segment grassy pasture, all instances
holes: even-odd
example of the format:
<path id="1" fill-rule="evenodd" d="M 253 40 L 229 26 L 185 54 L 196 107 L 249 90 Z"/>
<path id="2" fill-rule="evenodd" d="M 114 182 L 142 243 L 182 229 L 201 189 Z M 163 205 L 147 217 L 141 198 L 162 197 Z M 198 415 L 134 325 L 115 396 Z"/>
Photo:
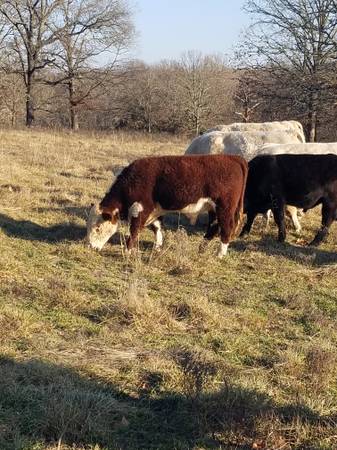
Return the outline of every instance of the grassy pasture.
<path id="1" fill-rule="evenodd" d="M 256 223 L 251 237 L 232 243 L 228 257 L 220 261 L 215 258 L 218 241 L 211 242 L 201 254 L 202 226 L 189 227 L 181 216 L 166 219 L 164 249 L 159 253 L 153 252 L 151 231 L 142 232 L 137 255 L 127 257 L 120 244 L 125 238 L 125 227 L 100 254 L 83 246 L 88 205 L 101 198 L 119 169 L 137 157 L 164 154 L 182 154 L 187 142 L 177 138 L 125 134 L 103 135 L 79 135 L 38 131 L 0 131 L 0 450 L 38 450 L 235 449 L 337 449 L 337 226 L 333 226 L 328 242 L 317 249 L 307 248 L 301 243 L 310 239 L 319 225 L 319 211 L 311 211 L 301 220 L 304 229 L 301 242 L 289 229 L 287 244 L 277 244 L 275 226 L 265 233 L 262 221 Z"/>

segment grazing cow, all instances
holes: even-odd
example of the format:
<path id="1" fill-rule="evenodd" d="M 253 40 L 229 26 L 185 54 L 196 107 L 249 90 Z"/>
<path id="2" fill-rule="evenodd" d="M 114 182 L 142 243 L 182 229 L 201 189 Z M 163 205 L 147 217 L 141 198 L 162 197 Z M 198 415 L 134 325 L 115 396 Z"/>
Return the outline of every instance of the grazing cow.
<path id="1" fill-rule="evenodd" d="M 245 126 L 251 125 L 254 130 L 254 126 L 266 126 L 267 131 L 211 131 L 195 138 L 186 150 L 184 154 L 219 154 L 223 153 L 228 154 L 233 154 L 241 156 L 248 161 L 257 155 L 263 148 L 263 153 L 268 153 L 268 148 L 271 147 L 275 153 L 278 147 L 282 148 L 292 145 L 307 145 L 302 143 L 300 130 L 302 126 L 297 122 L 273 122 L 257 124 L 234 124 L 222 127 L 235 127 L 240 125 Z M 294 227 L 297 234 L 301 233 L 301 226 L 297 214 L 297 208 L 286 205 L 286 211 L 292 221 Z M 267 230 L 270 220 L 271 214 L 269 210 L 265 216 Z M 273 124 L 277 131 L 272 130 Z M 268 143 L 276 143 L 274 144 L 266 144 Z M 286 151 L 280 153 L 287 153 Z"/>
<path id="2" fill-rule="evenodd" d="M 198 154 L 232 154 L 241 156 L 248 161 L 257 155 L 261 147 L 268 144 L 287 144 L 292 143 L 297 144 L 302 142 L 298 132 L 293 130 L 286 130 L 284 131 L 269 131 L 265 132 L 257 131 L 211 131 L 197 137 L 193 140 L 185 151 L 185 154 L 195 155 Z"/>
<path id="3" fill-rule="evenodd" d="M 267 154 L 271 155 L 282 154 L 315 154 L 319 155 L 328 154 L 337 154 L 337 143 L 296 143 L 278 144 L 265 144 L 259 149 L 258 154 Z M 301 226 L 298 217 L 297 212 L 297 208 L 289 206 L 287 206 L 286 209 L 287 214 L 290 216 L 295 228 L 296 232 L 299 234 L 301 231 Z M 267 223 L 269 222 L 270 214 L 268 214 Z"/>
<path id="4" fill-rule="evenodd" d="M 248 165 L 246 161 L 239 156 L 215 155 L 207 156 L 168 156 L 147 158 L 136 160 L 123 170 L 98 206 L 92 206 L 87 225 L 87 241 L 93 248 L 100 249 L 117 230 L 118 220 L 128 220 L 130 225 L 130 235 L 126 244 L 129 251 L 134 245 L 138 234 L 143 227 L 151 226 L 156 235 L 156 246 L 160 247 L 162 243 L 159 218 L 164 215 L 171 212 L 180 212 L 192 218 L 197 217 L 200 212 L 209 212 L 218 220 L 216 224 L 210 222 L 205 238 L 210 240 L 220 231 L 221 246 L 218 255 L 220 258 L 226 254 L 229 242 L 233 237 L 239 224 L 243 208 L 244 191 L 247 177 Z"/>
<path id="5" fill-rule="evenodd" d="M 286 235 L 284 220 L 284 205 L 287 204 L 302 208 L 306 211 L 322 203 L 322 226 L 311 243 L 311 245 L 318 245 L 326 238 L 329 228 L 333 221 L 337 219 L 337 156 L 332 154 L 320 155 L 302 155 L 283 154 L 279 155 L 260 155 L 249 162 L 249 170 L 245 196 L 245 211 L 247 215 L 247 221 L 242 231 L 241 236 L 249 232 L 257 213 L 265 213 L 268 209 L 272 209 L 279 231 L 278 239 L 284 242 Z"/>
<path id="6" fill-rule="evenodd" d="M 337 143 L 292 143 L 280 144 L 274 143 L 272 144 L 266 144 L 262 146 L 259 150 L 258 154 L 268 154 L 272 155 L 279 154 L 315 154 L 319 155 L 324 154 L 337 154 Z"/>
<path id="7" fill-rule="evenodd" d="M 305 142 L 305 138 L 303 128 L 300 122 L 292 120 L 289 121 L 279 121 L 256 123 L 240 123 L 242 122 L 225 125 L 219 125 L 207 130 L 205 133 L 213 131 L 221 131 L 223 132 L 236 131 L 247 132 L 245 131 L 256 132 L 278 132 L 276 131 L 285 132 L 297 132 L 300 142 Z"/>

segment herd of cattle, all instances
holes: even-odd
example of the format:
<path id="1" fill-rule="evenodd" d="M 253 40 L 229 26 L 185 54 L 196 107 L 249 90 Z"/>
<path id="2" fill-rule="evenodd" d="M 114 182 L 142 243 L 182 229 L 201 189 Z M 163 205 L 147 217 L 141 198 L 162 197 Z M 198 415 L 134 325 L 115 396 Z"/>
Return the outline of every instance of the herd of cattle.
<path id="1" fill-rule="evenodd" d="M 257 214 L 267 214 L 272 211 L 278 230 L 279 241 L 284 241 L 286 236 L 285 211 L 289 214 L 297 231 L 301 230 L 297 215 L 297 207 L 305 211 L 322 204 L 322 225 L 310 245 L 318 245 L 326 238 L 330 226 L 337 217 L 337 143 L 306 143 L 301 123 L 294 121 L 260 123 L 239 123 L 218 126 L 207 131 L 193 140 L 186 150 L 184 156 L 165 156 L 139 159 L 124 168 L 100 203 L 92 206 L 87 223 L 87 241 L 92 248 L 101 249 L 117 229 L 119 220 L 127 220 L 130 226 L 130 235 L 126 244 L 129 251 L 133 246 L 142 227 L 150 226 L 155 235 L 155 247 L 160 248 L 162 244 L 161 219 L 166 213 L 179 212 L 187 216 L 193 225 L 201 213 L 208 213 L 208 227 L 204 238 L 209 240 L 219 234 L 221 242 L 218 256 L 222 258 L 227 252 L 228 245 L 235 235 L 244 212 L 248 217 L 240 235 L 248 234 Z"/>

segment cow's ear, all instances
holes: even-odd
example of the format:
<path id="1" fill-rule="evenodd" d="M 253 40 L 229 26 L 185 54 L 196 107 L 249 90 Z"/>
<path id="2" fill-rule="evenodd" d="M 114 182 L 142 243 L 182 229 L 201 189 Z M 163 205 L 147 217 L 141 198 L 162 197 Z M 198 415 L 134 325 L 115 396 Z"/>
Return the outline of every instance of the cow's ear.
<path id="1" fill-rule="evenodd" d="M 103 211 L 102 216 L 103 220 L 106 221 L 111 221 L 112 219 L 112 218 L 111 214 L 104 212 Z"/>

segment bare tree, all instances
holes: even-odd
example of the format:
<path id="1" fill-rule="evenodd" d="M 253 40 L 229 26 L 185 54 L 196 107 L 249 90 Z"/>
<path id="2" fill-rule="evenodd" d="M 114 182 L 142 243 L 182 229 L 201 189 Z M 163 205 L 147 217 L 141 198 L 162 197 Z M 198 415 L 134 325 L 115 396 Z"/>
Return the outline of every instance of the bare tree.
<path id="1" fill-rule="evenodd" d="M 209 96 L 209 86 L 206 71 L 207 62 L 201 53 L 190 51 L 183 55 L 179 64 L 179 68 L 180 76 L 178 82 L 183 93 L 182 95 L 185 105 L 186 118 L 196 135 L 200 134 L 200 130 L 204 118 L 208 113 L 210 107 Z"/>
<path id="2" fill-rule="evenodd" d="M 327 93 L 331 90 L 332 86 L 330 77 L 332 64 L 336 57 L 337 15 L 336 0 L 248 0 L 246 4 L 246 10 L 253 15 L 255 22 L 245 42 L 245 56 L 252 58 L 254 67 L 261 67 L 268 70 L 273 77 L 277 79 L 281 88 L 290 88 L 285 83 L 291 83 L 291 94 L 294 100 L 299 97 L 305 106 L 307 135 L 310 141 L 316 141 L 318 114 L 320 109 L 325 102 Z"/>
<path id="3" fill-rule="evenodd" d="M 34 120 L 34 105 L 33 90 L 36 79 L 37 73 L 49 65 L 52 61 L 50 54 L 49 47 L 57 40 L 57 36 L 50 28 L 50 21 L 53 16 L 57 14 L 57 10 L 60 2 L 57 0 L 5 0 L 0 3 L 0 16 L 6 28 L 6 39 L 8 46 L 8 55 L 12 71 L 21 75 L 25 84 L 26 96 L 26 125 L 31 126 Z"/>
<path id="4" fill-rule="evenodd" d="M 164 131 L 174 133 L 182 132 L 197 133 L 219 122 L 226 123 L 232 119 L 234 106 L 233 101 L 233 95 L 235 84 L 235 77 L 233 71 L 227 67 L 222 59 L 212 56 L 202 56 L 200 65 L 189 72 L 181 61 L 164 61 L 155 65 L 147 65 L 138 61 L 129 65 L 125 79 L 116 93 L 116 97 L 110 102 L 119 105 L 119 126 L 121 126 L 150 131 Z M 191 83 L 194 78 L 195 84 Z"/>
<path id="5" fill-rule="evenodd" d="M 251 122 L 256 115 L 257 115 L 258 109 L 263 103 L 262 97 L 258 95 L 256 87 L 257 75 L 254 70 L 243 70 L 238 73 L 239 78 L 237 86 L 234 94 L 234 98 L 236 109 L 235 114 L 241 118 L 243 122 Z"/>
<path id="6" fill-rule="evenodd" d="M 24 85 L 22 79 L 19 75 L 11 73 L 7 74 L 3 73 L 0 80 L 0 107 L 2 122 L 9 124 L 13 127 L 16 126 L 19 118 L 21 119 L 24 108 Z"/>
<path id="7" fill-rule="evenodd" d="M 187 128 L 198 135 L 210 118 L 216 118 L 214 112 L 218 110 L 222 110 L 219 100 L 223 101 L 226 88 L 229 84 L 226 75 L 226 67 L 223 59 L 216 56 L 204 56 L 200 53 L 191 51 L 183 55 L 177 66 L 177 84 L 181 98 Z"/>
<path id="8" fill-rule="evenodd" d="M 53 84 L 64 84 L 67 88 L 69 107 L 70 125 L 72 129 L 79 129 L 78 112 L 79 106 L 92 101 L 102 84 L 111 80 L 111 70 L 116 67 L 125 51 L 129 48 L 133 40 L 134 30 L 131 19 L 131 10 L 123 0 L 62 0 L 57 18 L 53 25 L 54 31 L 58 36 L 58 49 L 53 66 L 57 69 L 57 74 L 51 82 Z M 102 62 L 107 59 L 107 63 Z"/>

